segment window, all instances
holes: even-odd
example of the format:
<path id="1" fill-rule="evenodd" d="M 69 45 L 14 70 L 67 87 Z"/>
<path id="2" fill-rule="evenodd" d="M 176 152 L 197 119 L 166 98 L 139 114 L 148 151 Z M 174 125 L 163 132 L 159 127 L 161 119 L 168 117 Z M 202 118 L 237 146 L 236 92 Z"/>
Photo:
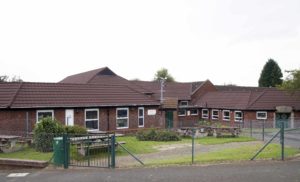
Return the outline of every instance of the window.
<path id="1" fill-rule="evenodd" d="M 198 115 L 198 109 L 191 109 L 190 111 L 191 115 Z"/>
<path id="2" fill-rule="evenodd" d="M 180 101 L 180 106 L 188 106 L 188 101 Z"/>
<path id="3" fill-rule="evenodd" d="M 51 117 L 53 120 L 54 116 L 54 111 L 52 110 L 37 110 L 36 115 L 36 121 L 38 122 L 42 119 L 47 117 Z"/>
<path id="4" fill-rule="evenodd" d="M 128 108 L 117 108 L 116 113 L 116 125 L 117 129 L 128 128 L 129 124 L 128 122 L 129 118 L 129 112 Z"/>
<path id="5" fill-rule="evenodd" d="M 206 119 L 207 117 L 208 119 L 209 113 L 208 109 L 202 109 L 202 118 Z"/>
<path id="6" fill-rule="evenodd" d="M 212 113 L 212 119 L 217 119 L 215 120 L 219 119 L 219 110 L 214 110 L 213 108 Z"/>
<path id="7" fill-rule="evenodd" d="M 85 127 L 89 130 L 98 130 L 99 128 L 99 110 L 97 109 L 86 109 L 85 112 Z"/>
<path id="8" fill-rule="evenodd" d="M 178 112 L 178 116 L 186 116 L 186 110 L 184 109 L 179 109 Z"/>
<path id="9" fill-rule="evenodd" d="M 256 119 L 267 119 L 267 112 L 265 111 L 257 111 L 256 114 Z"/>
<path id="10" fill-rule="evenodd" d="M 230 111 L 228 110 L 223 110 L 223 120 L 226 121 L 230 121 Z"/>
<path id="11" fill-rule="evenodd" d="M 234 117 L 236 122 L 242 122 L 243 118 L 243 113 L 240 111 L 235 111 L 234 113 Z"/>
<path id="12" fill-rule="evenodd" d="M 140 127 L 144 127 L 144 108 L 143 107 L 139 107 L 138 110 L 138 126 Z"/>

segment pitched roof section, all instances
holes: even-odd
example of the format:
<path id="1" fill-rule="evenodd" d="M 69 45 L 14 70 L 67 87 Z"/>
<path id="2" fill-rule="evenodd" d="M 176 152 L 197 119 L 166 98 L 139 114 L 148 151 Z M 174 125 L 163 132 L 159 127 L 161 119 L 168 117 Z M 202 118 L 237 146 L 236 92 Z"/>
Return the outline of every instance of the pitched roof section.
<path id="1" fill-rule="evenodd" d="M 128 82 L 127 80 L 117 75 L 111 70 L 107 67 L 103 67 L 105 68 L 100 68 L 98 69 L 85 72 L 69 76 L 59 82 L 62 83 L 73 83 L 84 84 L 91 83 L 100 84 L 98 83 L 105 84 L 123 84 Z"/>
<path id="2" fill-rule="evenodd" d="M 300 92 L 298 92 L 293 95 L 287 92 L 280 90 L 275 89 L 266 89 L 262 91 L 226 91 L 208 92 L 195 103 L 197 106 L 202 107 L 221 109 L 227 109 L 248 110 L 275 110 L 276 106 L 291 106 L 295 110 L 300 110 Z"/>
<path id="3" fill-rule="evenodd" d="M 242 86 L 226 85 L 215 85 L 215 87 L 216 87 L 218 91 L 263 91 L 267 89 L 271 89 L 270 88 L 266 87 L 252 87 Z"/>
<path id="4" fill-rule="evenodd" d="M 5 108 L 9 107 L 11 103 L 15 98 L 16 94 L 17 94 L 20 87 L 21 83 L 0 83 L 0 108 Z"/>
<path id="5" fill-rule="evenodd" d="M 190 100 L 191 98 L 192 87 L 192 83 L 171 82 L 170 82 L 166 82 L 164 85 L 164 91 L 163 93 L 164 97 L 173 98 L 178 98 L 178 100 Z M 130 81 L 130 82 L 143 88 L 152 92 L 153 92 L 154 96 L 154 97 L 156 100 L 160 100 L 161 85 L 160 82 L 156 81 Z"/>
<path id="6" fill-rule="evenodd" d="M 48 83 L 23 83 L 22 87 L 18 91 L 18 93 L 11 104 L 9 108 L 39 108 L 62 107 L 90 107 L 113 106 L 124 106 L 147 105 L 160 105 L 158 102 L 134 90 L 127 86 L 118 85 L 74 84 Z M 6 99 L 12 97 L 19 85 L 13 84 L 0 84 L 0 103 L 2 108 L 7 108 L 9 103 L 11 99 Z"/>

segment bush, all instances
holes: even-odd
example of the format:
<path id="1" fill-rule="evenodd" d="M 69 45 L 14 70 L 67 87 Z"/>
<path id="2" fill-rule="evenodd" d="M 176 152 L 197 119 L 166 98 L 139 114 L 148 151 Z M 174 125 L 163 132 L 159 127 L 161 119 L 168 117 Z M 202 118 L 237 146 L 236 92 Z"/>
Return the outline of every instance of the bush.
<path id="1" fill-rule="evenodd" d="M 53 120 L 52 118 L 48 117 L 47 118 L 43 118 L 40 122 L 35 125 L 34 132 L 34 136 L 33 136 L 35 148 L 38 151 L 45 152 L 49 152 L 53 150 L 53 138 L 63 133 L 64 133 L 64 129 L 63 125 L 59 123 L 56 119 Z"/>
<path id="2" fill-rule="evenodd" d="M 87 134 L 87 129 L 83 127 L 76 125 L 72 126 L 66 126 L 65 128 L 65 132 L 69 134 L 79 134 L 79 135 L 83 134 Z"/>
<path id="3" fill-rule="evenodd" d="M 152 130 L 145 131 L 141 131 L 137 132 L 136 138 L 141 141 L 177 141 L 181 140 L 181 139 L 177 133 L 173 131 L 165 130 L 156 131 L 155 129 L 150 129 Z"/>

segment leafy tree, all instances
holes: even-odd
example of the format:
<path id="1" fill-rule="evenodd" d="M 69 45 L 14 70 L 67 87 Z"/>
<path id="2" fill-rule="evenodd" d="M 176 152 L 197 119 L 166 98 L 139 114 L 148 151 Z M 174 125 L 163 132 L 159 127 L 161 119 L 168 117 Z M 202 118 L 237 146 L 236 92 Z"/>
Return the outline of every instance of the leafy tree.
<path id="1" fill-rule="evenodd" d="M 18 76 L 14 76 L 10 78 L 8 77 L 10 76 L 4 75 L 2 76 L 0 76 L 0 82 L 23 82 L 23 80 Z"/>
<path id="2" fill-rule="evenodd" d="M 289 71 L 285 71 L 289 73 L 289 74 L 285 80 L 283 81 L 282 85 L 279 86 L 279 88 L 293 92 L 298 91 L 300 91 L 300 69 L 296 70 Z"/>
<path id="3" fill-rule="evenodd" d="M 155 75 L 154 80 L 158 81 L 161 80 L 165 80 L 167 82 L 173 82 L 176 80 L 170 75 L 172 74 L 169 74 L 167 69 L 165 68 L 161 68 L 163 69 L 158 70 Z"/>
<path id="4" fill-rule="evenodd" d="M 272 60 L 274 59 L 269 59 L 265 65 L 264 66 L 259 79 L 259 87 L 274 87 L 277 85 L 283 84 L 282 83 L 282 77 L 283 75 L 279 66 L 276 61 Z"/>

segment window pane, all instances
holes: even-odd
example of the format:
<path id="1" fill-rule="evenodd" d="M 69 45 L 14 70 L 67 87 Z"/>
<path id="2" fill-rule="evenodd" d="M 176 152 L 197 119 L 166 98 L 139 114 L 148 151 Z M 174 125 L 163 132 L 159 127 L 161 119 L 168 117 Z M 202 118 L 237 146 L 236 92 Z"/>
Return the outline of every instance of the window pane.
<path id="1" fill-rule="evenodd" d="M 198 110 L 196 109 L 191 109 L 191 114 L 194 115 L 198 114 Z"/>
<path id="2" fill-rule="evenodd" d="M 38 112 L 38 120 L 40 120 L 44 118 L 49 117 L 54 118 L 52 116 L 52 112 Z"/>
<path id="3" fill-rule="evenodd" d="M 98 129 L 98 120 L 88 120 L 90 121 L 86 121 L 86 128 L 89 129 Z"/>
<path id="4" fill-rule="evenodd" d="M 144 110 L 143 109 L 139 109 L 139 117 L 143 117 L 144 115 Z"/>
<path id="5" fill-rule="evenodd" d="M 128 127 L 128 122 L 127 121 L 129 120 L 125 119 L 117 119 L 117 127 Z"/>
<path id="6" fill-rule="evenodd" d="M 143 126 L 144 124 L 144 118 L 139 118 L 139 126 Z"/>
<path id="7" fill-rule="evenodd" d="M 127 109 L 123 109 L 121 110 L 117 110 L 117 117 L 119 118 L 124 117 L 128 117 L 128 114 Z"/>
<path id="8" fill-rule="evenodd" d="M 98 118 L 97 114 L 98 116 L 98 111 L 96 110 L 92 111 L 86 111 L 86 119 L 97 119 Z"/>

